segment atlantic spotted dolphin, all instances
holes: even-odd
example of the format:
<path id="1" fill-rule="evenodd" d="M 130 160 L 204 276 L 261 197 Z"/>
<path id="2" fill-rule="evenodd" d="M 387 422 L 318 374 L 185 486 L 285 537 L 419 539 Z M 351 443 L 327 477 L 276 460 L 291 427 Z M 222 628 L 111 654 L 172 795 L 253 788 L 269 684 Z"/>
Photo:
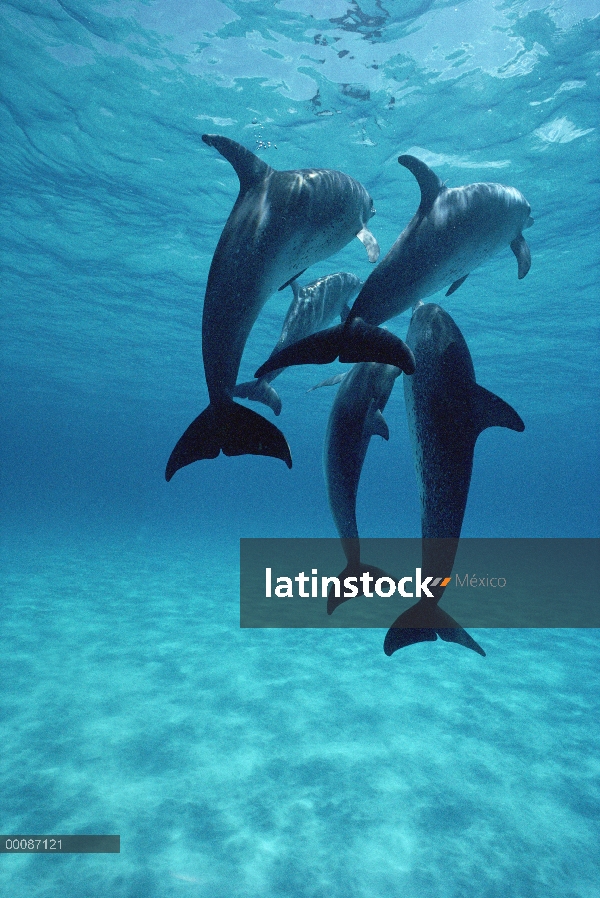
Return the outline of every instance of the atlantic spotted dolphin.
<path id="1" fill-rule="evenodd" d="M 499 397 L 477 384 L 471 355 L 461 332 L 451 317 L 437 305 L 418 303 L 412 316 L 407 337 L 416 359 L 416 371 L 412 378 L 404 378 L 405 400 L 420 497 L 422 533 L 422 577 L 436 577 L 437 585 L 430 584 L 433 598 L 423 598 L 397 618 L 385 639 L 384 650 L 389 655 L 405 645 L 438 638 L 459 643 L 484 655 L 483 649 L 437 604 L 446 588 L 440 584 L 440 575 L 450 576 L 460 536 L 470 485 L 475 444 L 480 433 L 488 427 L 499 426 L 522 432 L 525 426 L 516 411 Z"/>
<path id="2" fill-rule="evenodd" d="M 446 286 L 448 297 L 464 282 L 469 273 L 508 244 L 517 258 L 519 279 L 525 277 L 531 265 L 530 251 L 521 231 L 533 224 L 528 202 L 517 189 L 494 183 L 478 183 L 448 189 L 426 164 L 411 155 L 401 155 L 397 161 L 414 175 L 420 187 L 421 199 L 417 212 L 384 258 L 367 279 L 344 325 L 329 329 L 277 354 L 260 368 L 258 374 L 268 373 L 275 366 L 330 362 L 339 354 L 342 361 L 353 349 L 353 329 L 358 321 L 377 326 L 397 315 Z M 398 364 L 393 355 L 394 349 L 382 344 L 373 360 Z"/>
<path id="3" fill-rule="evenodd" d="M 350 311 L 350 305 L 359 293 L 362 283 L 356 275 L 346 272 L 337 272 L 320 278 L 302 287 L 295 280 L 290 284 L 294 297 L 287 313 L 280 336 L 271 354 L 325 327 L 339 314 L 343 323 Z M 270 407 L 276 415 L 280 414 L 282 405 L 280 397 L 270 383 L 284 370 L 279 368 L 262 378 L 236 385 L 233 396 L 260 402 Z"/>
<path id="4" fill-rule="evenodd" d="M 398 367 L 377 363 L 357 363 L 345 376 L 340 385 L 330 412 L 324 445 L 323 464 L 329 503 L 348 563 L 339 577 L 341 582 L 350 575 L 358 578 L 367 570 L 376 578 L 387 577 L 387 573 L 369 564 L 361 563 L 359 538 L 356 516 L 356 499 L 362 469 L 371 437 L 376 434 L 388 440 L 389 430 L 382 414 L 397 378 L 401 372 Z M 331 589 L 327 609 L 329 614 L 346 599 L 335 597 Z"/>
<path id="5" fill-rule="evenodd" d="M 234 167 L 240 182 L 239 194 L 221 235 L 210 266 L 204 303 L 202 326 L 202 352 L 210 403 L 183 434 L 170 456 L 165 475 L 169 481 L 177 470 L 197 460 L 217 457 L 220 451 L 229 456 L 255 454 L 281 458 L 291 468 L 291 454 L 284 436 L 274 425 L 255 412 L 234 402 L 232 398 L 243 350 L 252 327 L 261 309 L 271 294 L 292 281 L 311 265 L 337 252 L 356 235 L 365 244 L 371 262 L 377 261 L 379 250 L 377 242 L 366 226 L 374 211 L 372 199 L 360 183 L 339 171 L 317 169 L 277 171 L 235 141 L 216 135 L 203 135 L 203 141 L 218 150 Z"/>

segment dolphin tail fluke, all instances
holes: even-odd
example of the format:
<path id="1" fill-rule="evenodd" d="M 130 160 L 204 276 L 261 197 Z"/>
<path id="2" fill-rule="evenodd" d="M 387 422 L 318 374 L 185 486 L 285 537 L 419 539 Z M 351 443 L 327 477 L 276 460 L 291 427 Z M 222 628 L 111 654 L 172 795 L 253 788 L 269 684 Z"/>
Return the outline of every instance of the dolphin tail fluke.
<path id="1" fill-rule="evenodd" d="M 453 618 L 437 605 L 420 601 L 399 616 L 387 633 L 384 642 L 384 652 L 389 656 L 402 647 L 420 642 L 436 640 L 438 636 L 445 641 L 459 644 L 471 649 L 484 657 L 486 653 Z"/>
<path id="2" fill-rule="evenodd" d="M 345 591 L 344 583 L 347 578 L 355 578 L 356 581 L 354 585 L 358 590 L 357 596 L 364 596 L 363 586 L 360 578 L 363 573 L 369 573 L 374 581 L 384 577 L 396 580 L 389 573 L 373 565 L 359 562 L 350 562 L 340 574 L 338 578 L 340 585 L 340 596 L 336 596 L 335 589 L 335 584 L 331 585 L 328 593 L 327 612 L 330 616 L 337 607 L 351 598 L 344 595 Z M 370 591 L 373 592 L 373 582 L 370 583 Z"/>
<path id="3" fill-rule="evenodd" d="M 384 363 L 398 367 L 407 374 L 412 374 L 415 369 L 415 361 L 412 352 L 404 342 L 389 330 L 365 323 L 362 319 L 358 318 L 349 319 L 344 326 L 344 340 L 339 356 L 341 363 L 373 362 Z"/>
<path id="4" fill-rule="evenodd" d="M 334 361 L 339 354 L 341 348 L 344 325 L 341 324 L 318 332 L 286 347 L 270 356 L 264 364 L 255 372 L 255 377 L 259 378 L 279 368 L 305 364 L 326 364 Z"/>
<path id="5" fill-rule="evenodd" d="M 473 650 L 485 658 L 486 653 L 472 637 L 460 626 L 458 625 L 448 628 L 438 628 L 437 633 L 444 641 L 457 643 Z"/>
<path id="6" fill-rule="evenodd" d="M 255 412 L 234 402 L 226 402 L 217 406 L 209 405 L 190 425 L 179 440 L 172 452 L 167 465 L 165 477 L 168 482 L 180 468 L 199 460 L 218 457 L 220 451 L 229 456 L 252 454 L 281 458 L 290 469 L 292 465 L 290 449 L 284 436 L 277 427 Z"/>
<path id="7" fill-rule="evenodd" d="M 236 385 L 233 394 L 235 397 L 247 399 L 253 401 L 259 402 L 271 408 L 275 415 L 279 416 L 282 408 L 282 402 L 277 392 L 265 378 L 259 378 L 251 381 Z"/>
<path id="8" fill-rule="evenodd" d="M 407 374 L 412 374 L 415 369 L 414 357 L 408 346 L 399 338 L 390 331 L 366 323 L 360 318 L 349 318 L 346 323 L 316 333 L 297 342 L 272 355 L 255 373 L 255 377 L 261 377 L 279 368 L 305 364 L 327 364 L 338 358 L 344 363 L 369 362 L 380 362 L 396 366 Z"/>
<path id="9" fill-rule="evenodd" d="M 435 641 L 437 638 L 436 630 L 432 628 L 392 627 L 387 632 L 384 642 L 384 651 L 386 655 L 390 656 L 399 649 L 416 643 L 428 641 Z"/>

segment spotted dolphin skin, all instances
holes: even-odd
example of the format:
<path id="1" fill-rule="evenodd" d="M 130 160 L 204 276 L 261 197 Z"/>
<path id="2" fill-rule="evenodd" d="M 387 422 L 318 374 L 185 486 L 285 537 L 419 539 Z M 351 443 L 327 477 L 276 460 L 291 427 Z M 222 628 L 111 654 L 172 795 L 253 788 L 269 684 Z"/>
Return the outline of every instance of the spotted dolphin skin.
<path id="1" fill-rule="evenodd" d="M 371 437 L 377 435 L 389 440 L 389 431 L 382 414 L 397 378 L 401 372 L 398 367 L 377 363 L 357 363 L 344 378 L 336 395 L 329 418 L 324 446 L 323 464 L 329 503 L 348 563 L 339 577 L 340 582 L 351 575 L 359 579 L 366 570 L 376 579 L 389 575 L 372 565 L 361 563 L 359 537 L 356 518 L 356 499 L 362 469 Z M 330 615 L 345 599 L 335 597 L 332 588 L 328 597 L 327 611 Z"/>
<path id="2" fill-rule="evenodd" d="M 381 324 L 443 288 L 448 287 L 446 295 L 451 295 L 465 280 L 469 273 L 505 246 L 510 245 L 518 261 L 518 278 L 524 278 L 531 265 L 530 250 L 521 232 L 533 223 L 528 202 L 517 189 L 493 183 L 477 183 L 456 188 L 447 188 L 426 164 L 411 155 L 403 155 L 397 160 L 416 177 L 421 193 L 421 201 L 418 210 L 385 257 L 367 279 L 344 325 L 332 328 L 283 351 L 260 368 L 258 373 L 266 373 L 274 366 L 332 361 L 339 353 L 341 361 L 351 350 L 352 331 L 357 321 L 372 326 Z M 371 360 L 399 364 L 393 357 L 393 347 L 382 348 Z"/>
<path id="3" fill-rule="evenodd" d="M 451 317 L 437 305 L 419 303 L 413 314 L 406 341 L 414 352 L 417 365 L 414 377 L 404 379 L 405 399 L 419 491 L 422 528 L 422 577 L 450 576 L 459 540 L 470 486 L 475 444 L 480 433 L 488 427 L 499 426 L 522 432 L 525 425 L 514 409 L 500 398 L 477 384 L 471 356 L 463 335 Z M 433 598 L 424 598 L 397 618 L 385 639 L 384 650 L 389 655 L 408 644 L 440 638 L 461 644 L 483 655 L 484 651 L 438 604 L 445 587 L 432 587 Z"/>
<path id="4" fill-rule="evenodd" d="M 405 311 L 421 300 L 446 287 L 448 297 L 464 282 L 469 273 L 509 244 L 518 261 L 518 279 L 525 277 L 531 266 L 530 250 L 521 232 L 533 224 L 530 207 L 524 196 L 515 188 L 495 183 L 477 183 L 455 188 L 447 188 L 427 165 L 413 156 L 403 155 L 397 160 L 415 176 L 421 190 L 421 202 L 415 215 L 382 261 L 368 278 L 352 309 L 352 314 L 372 324 L 379 324 Z"/>
<path id="5" fill-rule="evenodd" d="M 280 336 L 273 350 L 272 354 L 328 325 L 338 314 L 343 322 L 349 314 L 350 305 L 359 293 L 362 283 L 356 275 L 346 272 L 337 272 L 323 277 L 300 288 L 296 280 L 290 284 L 294 297 L 287 313 Z M 279 368 L 262 378 L 236 385 L 233 396 L 260 402 L 270 407 L 276 415 L 280 414 L 282 405 L 280 397 L 270 383 L 284 370 Z"/>
<path id="6" fill-rule="evenodd" d="M 234 167 L 240 182 L 239 194 L 221 235 L 210 266 L 204 304 L 202 327 L 202 352 L 210 403 L 179 439 L 168 461 L 165 476 L 169 481 L 177 470 L 197 460 L 217 457 L 222 450 L 228 456 L 255 454 L 281 458 L 291 468 L 291 454 L 285 437 L 274 425 L 255 412 L 234 402 L 232 398 L 242 355 L 249 333 L 263 305 L 274 292 L 292 281 L 311 265 L 337 252 L 356 236 L 364 243 L 371 261 L 376 261 L 379 251 L 376 240 L 366 226 L 374 211 L 372 200 L 360 183 L 339 171 L 310 169 L 306 170 L 276 171 L 243 146 L 223 136 L 203 134 L 202 141 L 218 150 Z"/>

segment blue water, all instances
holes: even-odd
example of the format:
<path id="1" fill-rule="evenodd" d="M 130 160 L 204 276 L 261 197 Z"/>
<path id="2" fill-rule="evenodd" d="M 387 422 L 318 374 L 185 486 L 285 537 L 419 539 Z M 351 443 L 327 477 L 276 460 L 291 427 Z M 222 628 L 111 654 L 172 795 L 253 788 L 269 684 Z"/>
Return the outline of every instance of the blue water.
<path id="1" fill-rule="evenodd" d="M 222 898 L 401 896 L 405 898 L 598 898 L 599 868 L 599 648 L 597 631 L 473 631 L 487 658 L 439 641 L 383 655 L 383 631 L 243 631 L 239 629 L 239 537 L 335 536 L 321 473 L 321 448 L 333 391 L 306 389 L 343 366 L 290 369 L 275 382 L 284 406 L 278 422 L 290 443 L 295 467 L 265 457 L 220 458 L 188 466 L 166 484 L 163 471 L 174 442 L 207 402 L 200 347 L 202 300 L 213 250 L 237 194 L 237 176 L 200 135 L 218 132 L 239 141 L 277 168 L 330 167 L 359 178 L 376 202 L 372 228 L 385 254 L 419 204 L 418 186 L 396 160 L 400 152 L 418 155 L 452 186 L 488 179 L 516 186 L 532 205 L 531 272 L 520 282 L 509 248 L 478 268 L 444 304 L 466 336 L 480 383 L 513 405 L 527 424 L 524 434 L 493 428 L 478 440 L 464 536 L 598 537 L 599 533 L 598 166 L 598 0 L 353 3 L 346 0 L 88 2 L 3 0 L 1 14 L 2 329 L 1 558 L 2 562 L 0 828 L 3 833 L 120 833 L 120 855 L 0 856 L 0 892 L 12 898 L 162 898 L 183 895 Z M 385 411 L 392 438 L 372 441 L 361 481 L 357 518 L 363 536 L 419 536 L 419 509 L 401 390 L 397 386 Z M 248 340 L 239 379 L 248 380 L 276 341 L 292 293 L 287 290 L 268 301 Z M 338 269 L 369 274 L 364 248 L 356 241 L 307 273 L 302 283 Z M 405 337 L 408 312 L 388 325 Z"/>

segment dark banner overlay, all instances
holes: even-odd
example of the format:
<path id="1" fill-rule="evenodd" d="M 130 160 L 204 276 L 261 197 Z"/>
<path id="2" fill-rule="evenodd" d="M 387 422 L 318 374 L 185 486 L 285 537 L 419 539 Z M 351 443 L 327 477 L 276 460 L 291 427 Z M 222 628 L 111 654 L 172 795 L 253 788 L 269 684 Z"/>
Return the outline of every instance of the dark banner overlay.
<path id="1" fill-rule="evenodd" d="M 439 605 L 463 627 L 502 628 L 600 628 L 600 541 L 596 539 L 491 539 L 463 538 L 448 551 L 449 540 L 428 540 L 426 570 L 421 539 L 360 539 L 361 569 L 343 573 L 347 564 L 339 539 L 240 539 L 240 627 L 289 628 L 390 627 L 399 615 L 420 600 L 433 601 L 443 592 Z M 338 604 L 332 614 L 327 614 L 327 595 L 339 592 Z M 377 568 L 377 580 L 362 575 L 371 565 Z"/>
<path id="2" fill-rule="evenodd" d="M 51 855 L 77 853 L 120 853 L 120 835 L 80 835 L 40 834 L 36 835 L 22 834 L 20 835 L 0 835 L 0 853 L 13 854 L 34 853 Z"/>

